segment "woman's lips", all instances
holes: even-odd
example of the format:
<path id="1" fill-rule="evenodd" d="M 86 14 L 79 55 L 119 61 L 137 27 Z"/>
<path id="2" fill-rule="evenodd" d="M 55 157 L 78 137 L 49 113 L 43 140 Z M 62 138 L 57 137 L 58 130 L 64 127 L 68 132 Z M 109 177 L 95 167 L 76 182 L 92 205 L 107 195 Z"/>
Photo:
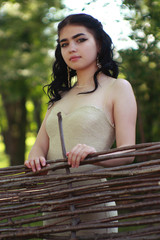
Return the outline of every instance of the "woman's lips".
<path id="1" fill-rule="evenodd" d="M 80 57 L 80 56 L 72 56 L 70 59 L 70 61 L 76 61 L 81 58 Z"/>

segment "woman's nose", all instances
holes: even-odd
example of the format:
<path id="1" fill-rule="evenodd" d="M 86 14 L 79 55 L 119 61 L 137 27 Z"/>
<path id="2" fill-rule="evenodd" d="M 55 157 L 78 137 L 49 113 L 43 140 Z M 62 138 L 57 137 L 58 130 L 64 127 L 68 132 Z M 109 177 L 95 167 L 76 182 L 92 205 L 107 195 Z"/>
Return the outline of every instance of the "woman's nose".
<path id="1" fill-rule="evenodd" d="M 74 42 L 71 42 L 69 45 L 69 52 L 75 52 L 77 50 L 76 45 Z"/>

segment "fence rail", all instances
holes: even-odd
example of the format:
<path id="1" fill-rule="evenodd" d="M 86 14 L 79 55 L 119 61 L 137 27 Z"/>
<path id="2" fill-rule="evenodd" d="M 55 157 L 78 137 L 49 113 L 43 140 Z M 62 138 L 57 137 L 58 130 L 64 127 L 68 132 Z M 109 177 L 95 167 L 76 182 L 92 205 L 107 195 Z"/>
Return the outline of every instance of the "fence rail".
<path id="1" fill-rule="evenodd" d="M 132 164 L 117 167 L 105 168 L 91 172 L 86 172 L 63 174 L 55 174 L 55 170 L 68 168 L 66 159 L 48 160 L 49 166 L 41 170 L 38 174 L 32 172 L 23 165 L 19 166 L 14 166 L 0 169 L 0 239 L 44 239 L 65 240 L 69 239 L 67 234 L 80 232 L 80 230 L 113 228 L 118 227 L 119 232 L 117 233 L 91 235 L 79 235 L 75 239 L 83 240 L 130 239 L 128 240 L 155 239 L 160 239 L 160 161 L 159 157 L 160 151 L 160 141 L 153 143 L 147 143 L 110 150 L 106 152 L 99 152 L 94 154 L 81 163 L 82 165 L 89 164 L 114 158 L 122 158 L 135 156 L 137 161 Z M 82 215 L 95 212 L 108 212 L 113 210 L 117 210 L 119 215 L 103 219 L 90 219 L 85 222 L 72 221 L 77 219 L 80 213 Z M 94 184 L 88 183 L 80 185 L 81 182 L 85 182 L 88 179 L 92 180 L 105 178 L 109 179 L 104 182 L 98 182 Z M 43 226 L 42 222 L 50 219 L 59 219 L 56 223 Z M 108 203 L 115 200 L 116 206 L 105 206 L 104 203 Z M 38 175 L 47 170 L 51 170 L 51 174 L 45 175 Z M 144 155 L 147 159 L 144 161 L 140 161 Z M 72 224 L 66 224 L 66 220 L 72 222 Z M 63 233 L 64 236 L 58 236 L 58 233 Z M 79 186 L 71 185 L 79 182 Z M 96 205 L 102 203 L 103 207 Z M 70 206 L 74 206 L 73 210 Z M 114 153 L 114 155 L 109 154 Z"/>

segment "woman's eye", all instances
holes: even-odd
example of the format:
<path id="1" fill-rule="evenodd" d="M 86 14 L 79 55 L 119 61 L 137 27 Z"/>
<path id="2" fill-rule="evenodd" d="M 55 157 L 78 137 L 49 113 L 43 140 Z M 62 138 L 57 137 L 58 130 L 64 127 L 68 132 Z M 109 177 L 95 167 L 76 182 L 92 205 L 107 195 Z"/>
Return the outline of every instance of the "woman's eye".
<path id="1" fill-rule="evenodd" d="M 61 46 L 61 48 L 65 47 L 69 44 L 65 43 L 62 43 Z"/>
<path id="2" fill-rule="evenodd" d="M 87 40 L 86 38 L 80 38 L 76 41 L 81 42 L 83 42 Z"/>

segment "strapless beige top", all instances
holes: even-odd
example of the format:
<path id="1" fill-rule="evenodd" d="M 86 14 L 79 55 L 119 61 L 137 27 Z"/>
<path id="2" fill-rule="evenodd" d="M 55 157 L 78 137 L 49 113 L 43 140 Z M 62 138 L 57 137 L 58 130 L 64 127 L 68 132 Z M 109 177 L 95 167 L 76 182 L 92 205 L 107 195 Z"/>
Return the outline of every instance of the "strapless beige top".
<path id="1" fill-rule="evenodd" d="M 50 160 L 60 159 L 63 158 L 60 138 L 58 120 L 57 113 L 61 111 L 64 138 L 66 150 L 68 152 L 76 145 L 80 143 L 88 145 L 94 147 L 98 151 L 108 150 L 112 145 L 115 139 L 115 129 L 108 119 L 106 114 L 100 109 L 94 106 L 88 105 L 90 106 L 83 106 L 79 108 L 68 114 L 66 114 L 57 107 L 53 107 L 47 119 L 46 124 L 46 130 L 49 137 L 49 149 L 47 159 Z"/>
<path id="2" fill-rule="evenodd" d="M 57 107 L 55 106 L 51 111 L 47 119 L 46 124 L 46 129 L 50 140 L 49 143 L 48 160 L 53 160 L 62 158 L 62 154 L 60 138 L 58 120 L 57 113 L 61 111 L 63 129 L 66 151 L 70 151 L 76 144 L 81 143 L 86 144 L 94 147 L 98 151 L 106 150 L 110 148 L 114 141 L 115 137 L 115 130 L 113 125 L 109 121 L 105 113 L 100 109 L 94 106 L 84 106 L 79 108 L 68 114 L 66 114 Z M 97 220 L 100 219 L 104 219 L 108 217 L 117 216 L 117 211 L 106 211 L 108 212 L 93 213 L 78 215 L 82 223 L 84 223 L 91 219 Z M 103 167 L 91 164 L 85 164 L 87 165 L 82 165 L 77 168 L 70 168 L 70 173 L 89 172 L 98 171 Z M 84 230 L 78 231 L 77 237 L 82 234 L 89 236 L 89 234 L 100 234 L 104 233 L 117 232 L 117 228 L 113 228 L 109 229 L 100 229 Z M 96 184 L 100 182 L 106 181 L 106 179 L 102 179 L 98 178 L 94 179 L 89 179 L 87 180 L 80 179 L 80 181 L 74 182 L 72 183 L 72 187 L 91 185 Z M 58 222 L 65 221 L 65 224 L 71 224 L 69 221 L 63 218 L 57 218 L 50 220 L 46 220 L 45 224 L 54 224 Z M 115 206 L 115 202 L 111 202 L 103 204 L 97 204 L 97 201 L 95 207 Z M 54 174 L 66 174 L 65 168 L 54 171 Z M 63 189 L 68 188 L 68 185 L 63 184 L 58 187 Z M 59 236 L 63 236 L 67 233 L 60 233 Z"/>

